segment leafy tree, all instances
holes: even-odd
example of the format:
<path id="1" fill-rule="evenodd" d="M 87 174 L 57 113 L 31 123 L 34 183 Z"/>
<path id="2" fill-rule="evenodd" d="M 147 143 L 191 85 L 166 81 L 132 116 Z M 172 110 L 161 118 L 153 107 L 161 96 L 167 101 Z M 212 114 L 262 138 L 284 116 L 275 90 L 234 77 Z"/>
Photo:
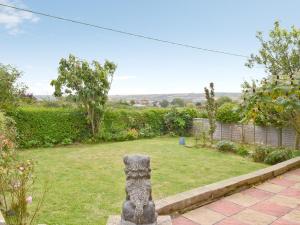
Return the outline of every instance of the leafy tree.
<path id="1" fill-rule="evenodd" d="M 169 101 L 165 99 L 164 99 L 160 102 L 160 106 L 164 108 L 168 107 L 169 105 Z"/>
<path id="2" fill-rule="evenodd" d="M 134 105 L 135 104 L 135 100 L 131 99 L 133 100 L 130 100 L 130 105 Z"/>
<path id="3" fill-rule="evenodd" d="M 216 129 L 216 115 L 217 107 L 215 99 L 214 84 L 215 83 L 210 83 L 210 88 L 209 90 L 206 86 L 204 89 L 206 98 L 206 108 L 208 115 L 209 124 L 210 128 L 209 127 L 209 132 L 211 144 L 213 144 L 213 135 Z"/>
<path id="4" fill-rule="evenodd" d="M 103 66 L 98 62 L 94 60 L 92 63 L 79 59 L 72 55 L 69 55 L 67 59 L 63 58 L 60 60 L 59 67 L 59 74 L 56 80 L 51 80 L 51 85 L 55 87 L 54 95 L 59 97 L 63 95 L 74 96 L 77 102 L 84 108 L 87 113 L 87 118 L 91 126 L 91 130 L 94 137 L 97 134 L 105 111 L 105 106 L 112 81 L 113 75 L 116 69 L 116 65 L 112 62 L 106 60 Z"/>
<path id="5" fill-rule="evenodd" d="M 218 107 L 224 104 L 225 103 L 231 103 L 232 101 L 232 99 L 230 97 L 226 96 L 223 96 L 219 97 L 216 101 L 216 103 Z"/>
<path id="6" fill-rule="evenodd" d="M 0 109 L 5 110 L 12 108 L 17 106 L 21 99 L 21 96 L 25 95 L 26 86 L 22 83 L 18 83 L 18 79 L 21 77 L 22 73 L 16 69 L 16 68 L 10 65 L 6 65 L 0 64 Z"/>
<path id="7" fill-rule="evenodd" d="M 265 40 L 262 32 L 258 32 L 256 36 L 260 43 L 261 47 L 257 55 L 252 54 L 246 65 L 251 68 L 257 65 L 264 65 L 266 72 L 270 75 L 276 76 L 278 74 L 292 75 L 300 71 L 300 29 L 292 26 L 290 31 L 280 27 L 278 20 L 274 24 L 274 28 L 270 31 L 268 40 Z"/>
<path id="8" fill-rule="evenodd" d="M 171 102 L 171 103 L 173 106 L 184 107 L 185 104 L 183 99 L 179 98 L 174 98 Z"/>
<path id="9" fill-rule="evenodd" d="M 264 124 L 271 124 L 279 128 L 289 124 L 296 130 L 297 135 L 295 143 L 295 147 L 299 147 L 300 129 L 300 92 L 299 94 L 300 77 L 299 73 L 300 69 L 300 29 L 293 26 L 288 30 L 280 27 L 279 22 L 275 22 L 273 30 L 270 31 L 268 40 L 266 41 L 261 31 L 257 33 L 257 37 L 261 45 L 259 52 L 256 56 L 252 54 L 246 65 L 251 68 L 256 65 L 260 65 L 264 66 L 268 76 L 260 82 L 256 81 L 246 82 L 242 85 L 243 89 L 245 116 L 246 121 L 252 120 Z"/>
<path id="10" fill-rule="evenodd" d="M 289 125 L 293 127 L 296 131 L 295 148 L 299 148 L 300 138 L 300 88 L 299 90 L 300 82 L 300 74 L 298 73 L 294 75 L 284 75 L 270 76 L 259 83 L 253 81 L 252 84 L 247 82 L 243 83 L 243 93 L 244 101 L 243 106 L 245 117 L 244 121 L 253 121 L 268 125 L 273 125 L 279 128 Z"/>

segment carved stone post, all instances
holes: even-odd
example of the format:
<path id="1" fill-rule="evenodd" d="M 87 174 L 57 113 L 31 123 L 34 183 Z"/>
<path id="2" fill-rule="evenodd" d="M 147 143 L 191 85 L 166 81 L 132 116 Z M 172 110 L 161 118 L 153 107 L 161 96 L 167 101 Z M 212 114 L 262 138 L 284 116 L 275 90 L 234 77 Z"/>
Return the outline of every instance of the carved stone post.
<path id="1" fill-rule="evenodd" d="M 123 160 L 125 165 L 126 183 L 126 199 L 123 204 L 121 220 L 121 225 L 157 225 L 157 214 L 155 211 L 155 205 L 152 199 L 151 186 L 150 175 L 151 171 L 150 166 L 150 159 L 148 156 L 138 155 L 133 155 L 129 156 L 125 156 Z"/>

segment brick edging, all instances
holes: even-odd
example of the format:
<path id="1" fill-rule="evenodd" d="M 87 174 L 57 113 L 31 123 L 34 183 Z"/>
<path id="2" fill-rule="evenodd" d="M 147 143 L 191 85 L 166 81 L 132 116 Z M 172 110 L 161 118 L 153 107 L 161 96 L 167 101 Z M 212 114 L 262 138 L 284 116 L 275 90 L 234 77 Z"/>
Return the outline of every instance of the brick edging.
<path id="1" fill-rule="evenodd" d="M 254 172 L 239 176 L 235 177 L 211 184 L 197 188 L 181 193 L 171 196 L 165 198 L 160 200 L 155 201 L 156 206 L 156 210 L 159 215 L 165 215 L 181 213 L 194 209 L 198 207 L 209 203 L 218 199 L 222 197 L 239 191 L 251 187 L 251 186 L 262 182 L 275 177 L 295 168 L 300 167 L 300 157 L 297 157 L 264 169 L 258 170 Z"/>

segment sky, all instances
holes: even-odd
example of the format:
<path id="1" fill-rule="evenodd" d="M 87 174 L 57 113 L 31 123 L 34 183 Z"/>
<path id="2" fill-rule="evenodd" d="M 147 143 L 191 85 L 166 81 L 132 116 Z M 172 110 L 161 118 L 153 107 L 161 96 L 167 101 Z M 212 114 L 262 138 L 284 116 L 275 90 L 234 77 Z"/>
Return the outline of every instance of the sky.
<path id="1" fill-rule="evenodd" d="M 203 88 L 211 82 L 215 83 L 216 92 L 240 92 L 240 85 L 244 80 L 259 79 L 266 75 L 263 68 L 250 69 L 244 66 L 246 58 L 225 55 L 165 44 L 70 23 L 5 8 L 0 6 L 0 63 L 13 65 L 23 72 L 22 80 L 29 88 L 29 92 L 37 95 L 52 94 L 53 90 L 49 82 L 56 78 L 59 59 L 67 57 L 71 53 L 82 59 L 103 61 L 107 59 L 114 62 L 118 65 L 110 92 L 112 94 L 196 93 L 203 92 Z M 204 48 L 215 49 L 245 55 L 258 52 L 259 44 L 255 37 L 256 31 L 261 31 L 267 34 L 273 26 L 274 20 L 279 20 L 282 26 L 288 28 L 293 25 L 300 27 L 299 0 L 168 0 L 75 0 L 0 0 L 0 3 L 12 5 L 59 16 L 91 23 L 102 26 L 176 42 L 185 43 Z"/>

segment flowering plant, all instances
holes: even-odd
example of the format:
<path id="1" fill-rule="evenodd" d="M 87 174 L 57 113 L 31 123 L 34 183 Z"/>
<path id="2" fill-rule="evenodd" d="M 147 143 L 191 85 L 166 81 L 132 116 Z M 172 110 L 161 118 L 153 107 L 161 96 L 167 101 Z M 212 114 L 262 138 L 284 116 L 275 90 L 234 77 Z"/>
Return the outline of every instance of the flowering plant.
<path id="1" fill-rule="evenodd" d="M 17 160 L 13 142 L 8 139 L 4 135 L 0 133 L 0 209 L 4 216 L 5 220 L 8 225 L 27 225 L 32 224 L 41 205 L 42 200 L 38 203 L 36 208 L 33 214 L 29 214 L 28 205 L 32 203 L 32 197 L 28 194 L 32 185 L 34 181 L 33 172 L 34 165 L 32 161 L 28 160 L 22 161 Z"/>

